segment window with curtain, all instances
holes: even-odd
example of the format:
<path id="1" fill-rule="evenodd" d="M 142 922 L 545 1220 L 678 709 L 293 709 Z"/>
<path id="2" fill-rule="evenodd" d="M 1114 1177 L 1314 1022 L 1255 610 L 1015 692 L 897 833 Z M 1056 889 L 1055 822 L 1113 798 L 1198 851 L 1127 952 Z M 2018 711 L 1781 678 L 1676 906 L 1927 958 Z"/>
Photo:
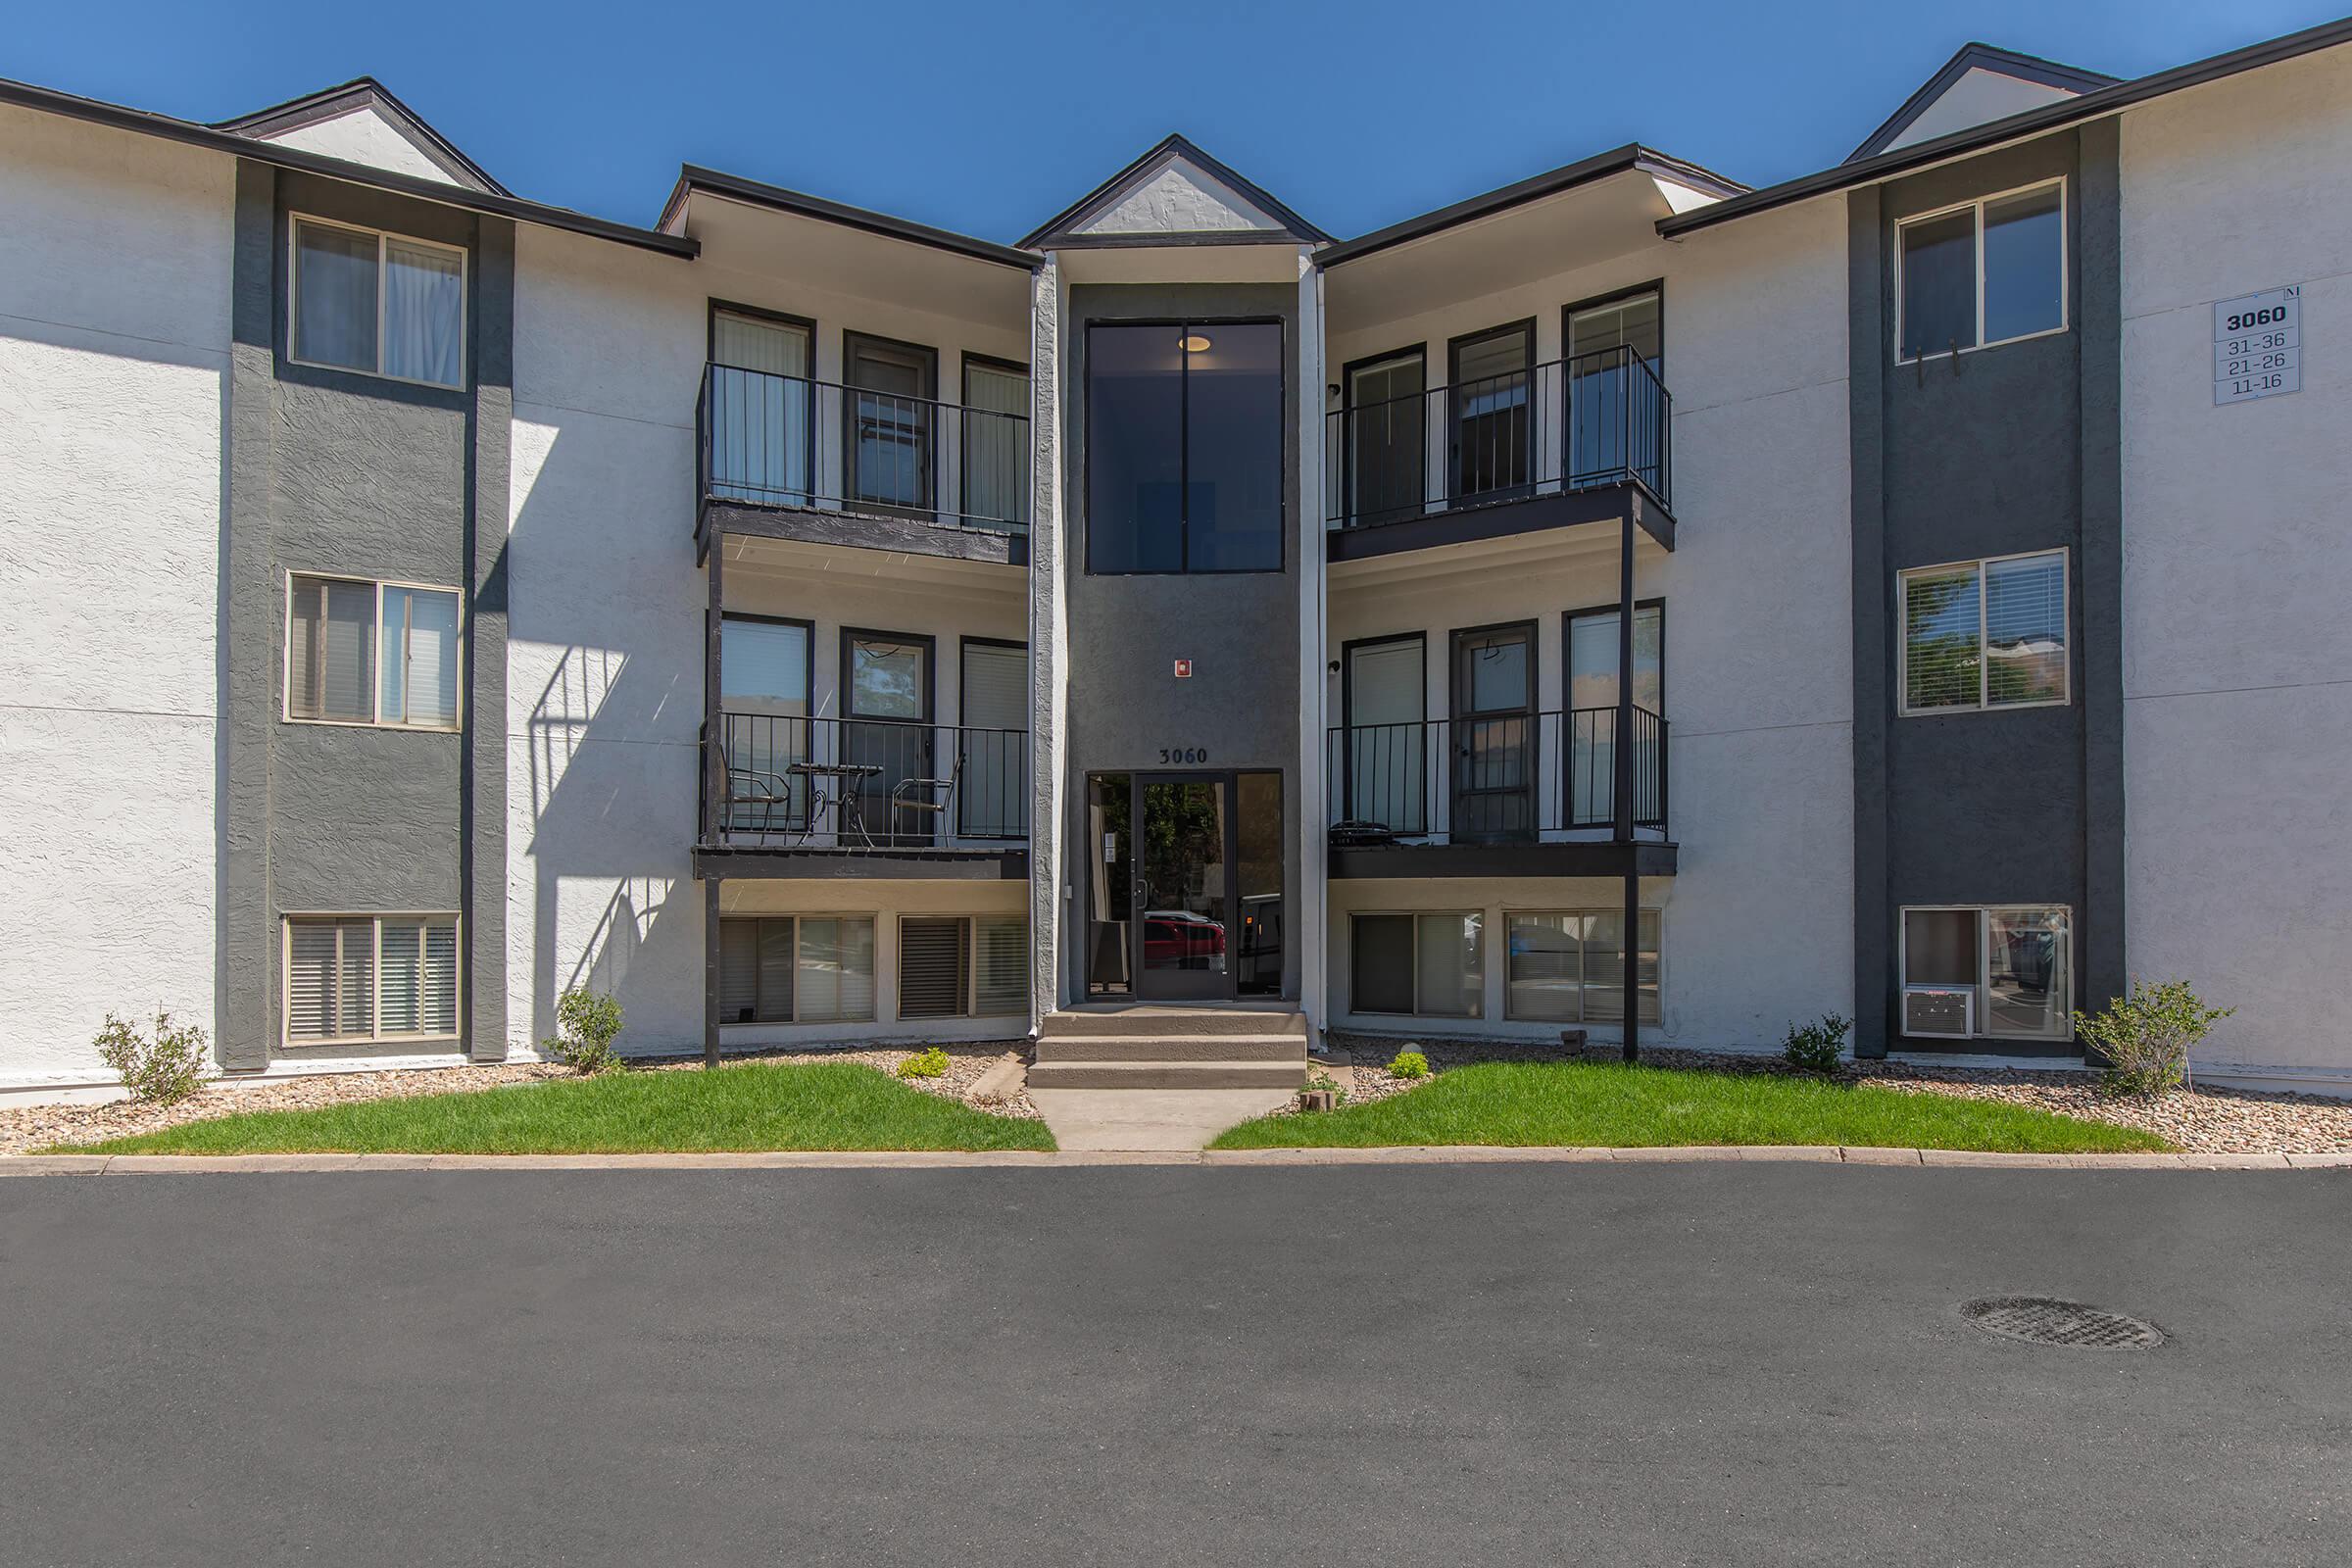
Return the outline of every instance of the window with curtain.
<path id="1" fill-rule="evenodd" d="M 458 591 L 290 573 L 288 606 L 286 716 L 290 719 L 446 730 L 458 728 L 460 717 L 461 601 Z"/>
<path id="2" fill-rule="evenodd" d="M 1417 913 L 1358 913 L 1350 921 L 1351 1010 L 1355 1012 L 1475 1018 L 1483 1015 L 1483 916 L 1475 910 Z"/>
<path id="3" fill-rule="evenodd" d="M 1903 713 L 2055 705 L 2069 701 L 2067 559 L 2058 551 L 1908 570 L 1898 577 L 1903 623 L 1901 688 Z"/>
<path id="4" fill-rule="evenodd" d="M 1514 912 L 1509 915 L 1505 1016 L 1514 1020 L 1571 1023 L 1623 1022 L 1623 909 L 1603 910 Z M 1636 981 L 1641 1022 L 1653 1025 L 1660 1020 L 1660 915 L 1656 909 L 1641 911 L 1636 956 Z"/>
<path id="5" fill-rule="evenodd" d="M 724 1024 L 867 1021 L 873 1017 L 873 922 L 869 916 L 777 916 L 725 917 L 720 924 L 719 1017 Z"/>
<path id="6" fill-rule="evenodd" d="M 455 914 L 364 916 L 288 916 L 285 921 L 286 988 L 285 1041 L 296 1046 L 391 1040 L 447 1039 L 458 1035 L 460 964 Z"/>
<path id="7" fill-rule="evenodd" d="M 738 796 L 734 827 L 785 825 L 798 829 L 807 825 L 808 796 L 788 772 L 792 764 L 810 759 L 811 627 L 808 622 L 727 613 L 720 625 L 720 707 L 726 767 L 740 774 L 732 781 Z M 765 803 L 766 798 L 781 793 L 791 804 L 783 812 Z"/>
<path id="8" fill-rule="evenodd" d="M 711 311 L 709 408 L 710 492 L 715 496 L 787 505 L 807 504 L 812 488 L 813 389 L 810 377 L 812 331 L 807 324 L 720 307 Z"/>
<path id="9" fill-rule="evenodd" d="M 1026 1015 L 1029 1007 L 1029 945 L 1025 915 L 934 916 L 901 916 L 899 943 L 899 1016 L 903 1019 Z"/>
<path id="10" fill-rule="evenodd" d="M 957 833 L 968 838 L 1017 838 L 1026 836 L 1029 805 L 1028 741 L 1029 675 L 1027 646 L 969 640 L 960 643 L 960 701 L 962 727 L 958 733 L 961 766 L 956 800 Z"/>
<path id="11" fill-rule="evenodd" d="M 1025 368 L 967 358 L 964 363 L 961 425 L 962 511 L 966 521 L 983 526 L 1018 528 L 1026 523 L 1031 486 L 1029 453 L 1030 378 Z"/>
<path id="12" fill-rule="evenodd" d="M 1992 345 L 2061 329 L 2067 325 L 2064 182 L 2053 182 L 1901 220 L 1896 227 L 1897 283 L 1899 298 L 1897 358 L 1911 360 Z"/>
<path id="13" fill-rule="evenodd" d="M 466 253 L 462 248 L 300 217 L 294 220 L 291 356 L 297 361 L 446 387 L 462 387 L 465 378 Z"/>

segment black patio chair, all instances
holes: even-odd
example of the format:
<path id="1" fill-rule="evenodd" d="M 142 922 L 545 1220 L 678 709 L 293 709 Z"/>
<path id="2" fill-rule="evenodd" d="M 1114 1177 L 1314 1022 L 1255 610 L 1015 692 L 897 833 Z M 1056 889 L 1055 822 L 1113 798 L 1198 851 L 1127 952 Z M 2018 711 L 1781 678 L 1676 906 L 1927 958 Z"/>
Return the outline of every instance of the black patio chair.
<path id="1" fill-rule="evenodd" d="M 907 813 L 920 821 L 927 813 L 932 823 L 930 830 L 919 837 L 936 840 L 939 830 L 949 819 L 963 769 L 963 759 L 959 752 L 948 776 L 936 778 L 909 778 L 901 780 L 891 788 L 889 806 L 889 841 L 896 846 L 911 835 L 903 834 L 901 827 L 902 813 Z"/>

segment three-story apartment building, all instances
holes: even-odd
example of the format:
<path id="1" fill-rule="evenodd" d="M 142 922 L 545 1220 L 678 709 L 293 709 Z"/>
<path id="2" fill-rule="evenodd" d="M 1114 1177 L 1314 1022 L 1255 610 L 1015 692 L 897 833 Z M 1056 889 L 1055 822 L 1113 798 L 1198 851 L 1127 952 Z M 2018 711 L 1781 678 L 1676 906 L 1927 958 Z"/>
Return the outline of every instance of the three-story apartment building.
<path id="1" fill-rule="evenodd" d="M 1307 1030 L 1766 1047 L 1795 1018 L 1852 1015 L 1857 1051 L 2076 1058 L 2071 1010 L 2172 975 L 2237 1008 L 2199 1069 L 2271 1086 L 2352 1089 L 2329 980 L 2352 936 L 2352 842 L 2332 779 L 2352 757 L 2351 553 L 2352 368 L 2325 347 L 2352 302 L 2352 25 L 2337 24 L 2129 82 L 1972 44 L 1836 168 L 1759 191 L 1642 145 L 1619 148 L 1370 234 L 1340 240 L 1182 137 L 1169 137 L 1013 245 L 980 240 L 694 167 L 644 229 L 517 198 L 371 80 L 212 126 L 0 84 L 0 517 L 12 554 L 0 808 L 24 871 L 0 946 L 0 1090 L 95 1083 L 88 1041 L 103 1013 L 161 1004 L 205 1021 L 236 1073 L 498 1057 L 533 1049 L 575 985 L 619 997 L 633 1049 L 710 1053 L 798 1042 L 1030 1039 L 1058 1017 L 1135 1004 L 1301 1014 Z"/>

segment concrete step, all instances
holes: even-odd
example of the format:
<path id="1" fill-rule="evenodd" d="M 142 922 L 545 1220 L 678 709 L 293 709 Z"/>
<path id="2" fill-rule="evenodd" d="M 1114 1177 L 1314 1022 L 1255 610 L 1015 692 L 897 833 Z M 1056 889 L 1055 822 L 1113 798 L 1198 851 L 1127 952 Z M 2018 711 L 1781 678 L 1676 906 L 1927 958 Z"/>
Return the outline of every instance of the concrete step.
<path id="1" fill-rule="evenodd" d="M 1303 1063 L 1305 1056 L 1305 1037 L 1298 1034 L 1271 1033 L 1172 1036 L 1129 1035 L 1046 1035 L 1037 1040 L 1034 1056 L 1038 1062 L 1224 1060 L 1272 1060 Z"/>
<path id="2" fill-rule="evenodd" d="M 1194 1037 L 1205 1035 L 1306 1035 L 1304 1014 L 1276 1007 L 1189 1007 L 1148 1004 L 1088 1005 L 1050 1013 L 1042 1020 L 1040 1038 L 1078 1037 Z"/>
<path id="3" fill-rule="evenodd" d="M 1029 1068 L 1027 1083 L 1031 1090 L 1084 1089 L 1116 1090 L 1296 1089 L 1303 1084 L 1306 1070 L 1304 1061 L 1188 1059 L 1125 1061 L 1038 1061 Z"/>

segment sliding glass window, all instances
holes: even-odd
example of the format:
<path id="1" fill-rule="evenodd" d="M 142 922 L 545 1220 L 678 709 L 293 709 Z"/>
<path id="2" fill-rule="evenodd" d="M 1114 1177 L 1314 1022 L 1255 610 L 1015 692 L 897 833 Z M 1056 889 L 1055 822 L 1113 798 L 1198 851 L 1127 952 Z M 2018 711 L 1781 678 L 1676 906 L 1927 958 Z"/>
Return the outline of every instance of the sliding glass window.
<path id="1" fill-rule="evenodd" d="M 1283 326 L 1278 322 L 1120 322 L 1090 325 L 1087 340 L 1087 449 L 1088 568 L 1098 574 L 1280 571 L 1285 562 Z"/>

